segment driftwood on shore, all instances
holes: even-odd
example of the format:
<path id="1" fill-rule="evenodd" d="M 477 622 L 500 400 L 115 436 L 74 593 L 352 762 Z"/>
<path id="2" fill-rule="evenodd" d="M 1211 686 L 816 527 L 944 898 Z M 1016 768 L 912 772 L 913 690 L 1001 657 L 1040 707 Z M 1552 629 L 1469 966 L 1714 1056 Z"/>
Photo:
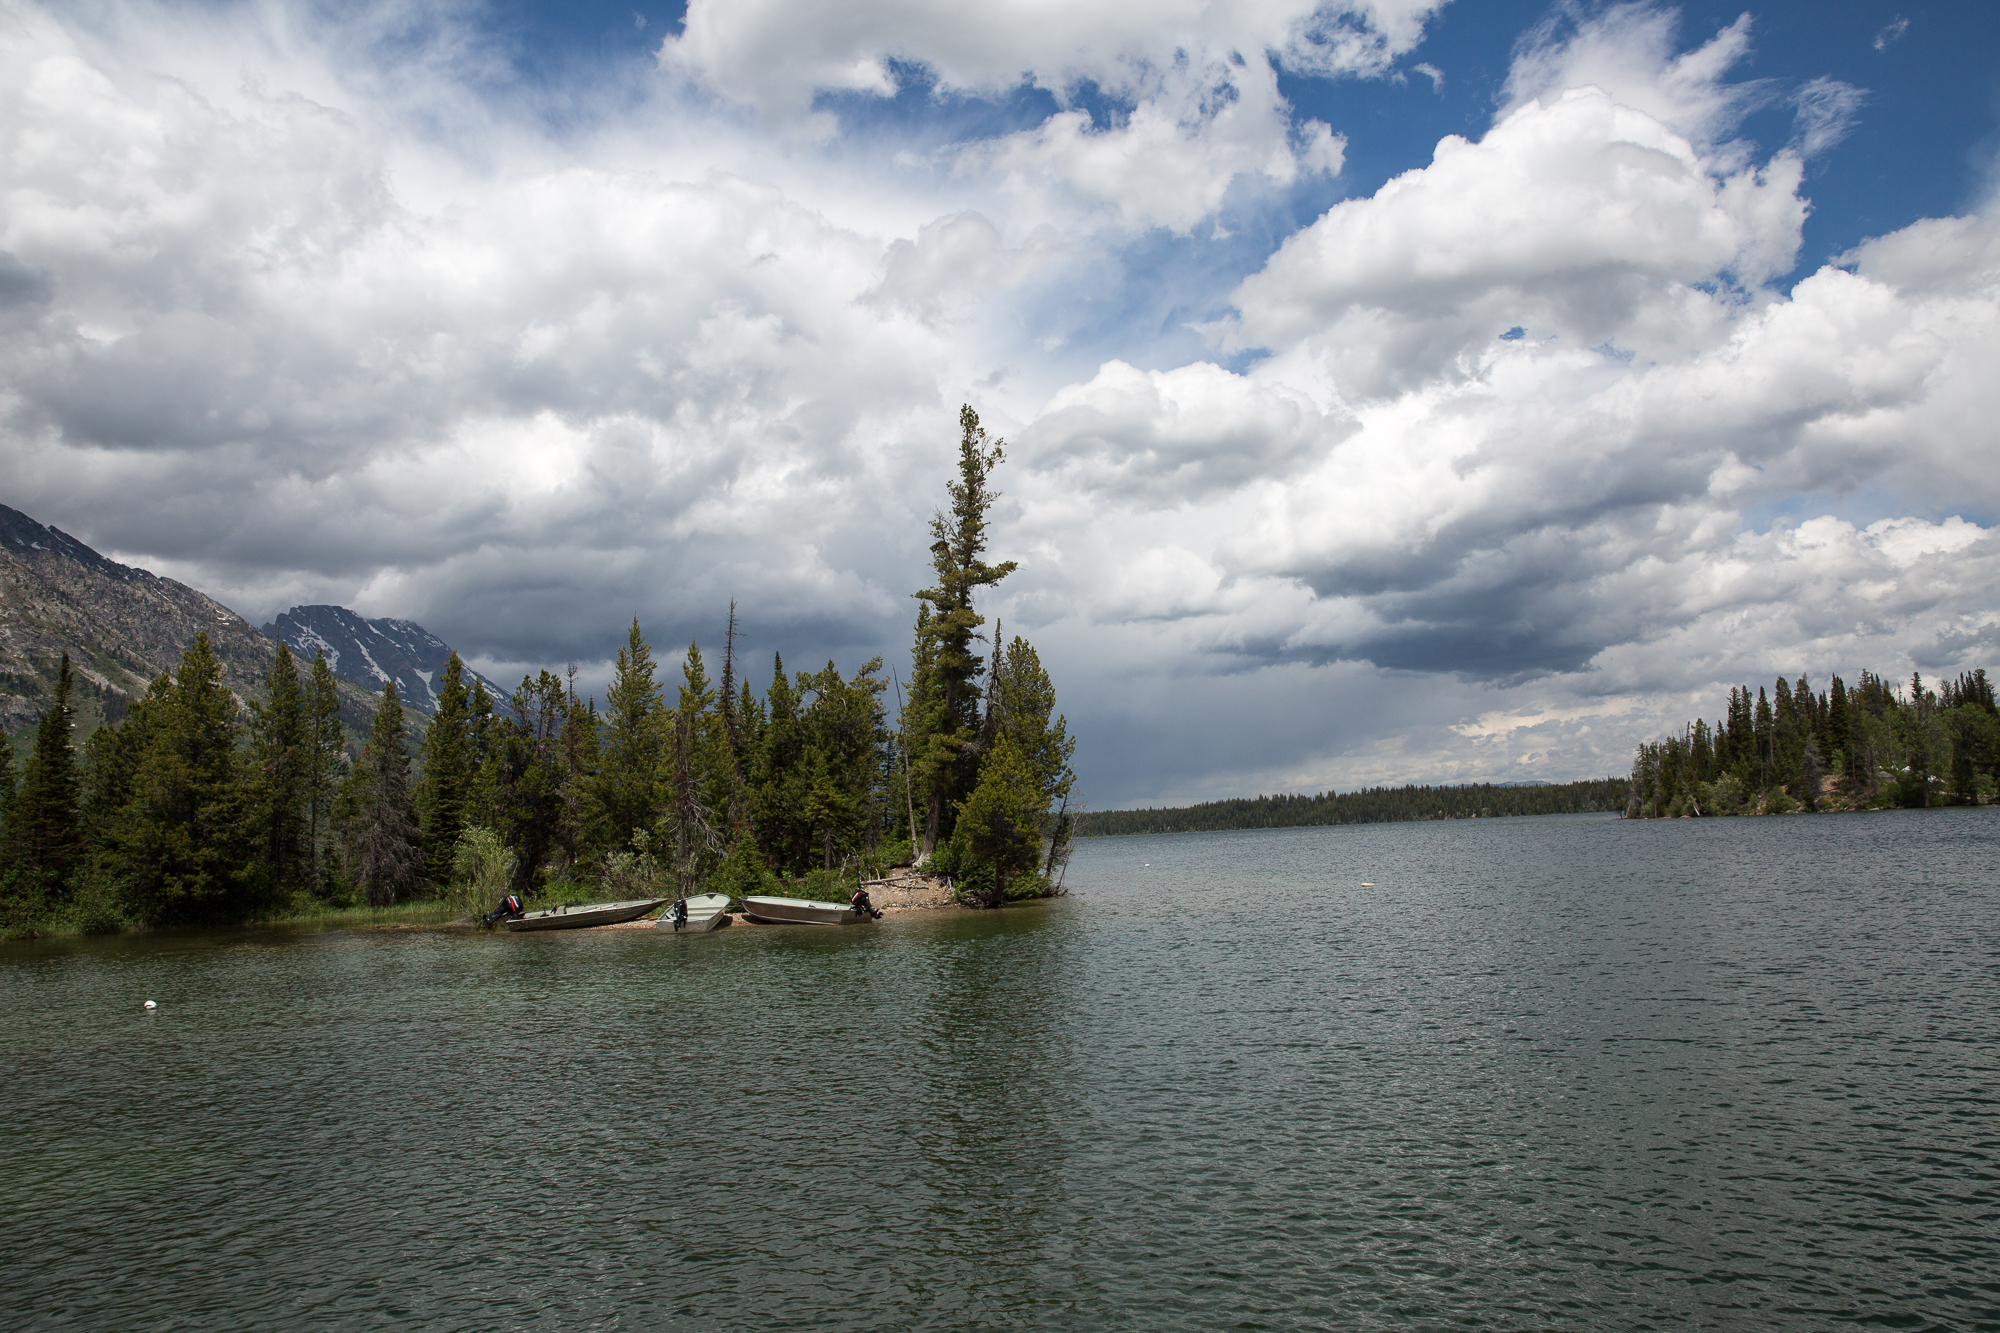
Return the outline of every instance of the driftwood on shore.
<path id="1" fill-rule="evenodd" d="M 946 906 L 954 901 L 954 889 L 949 879 L 912 870 L 895 870 L 879 879 L 864 879 L 861 886 L 868 891 L 875 906 L 884 910 L 898 910 Z"/>

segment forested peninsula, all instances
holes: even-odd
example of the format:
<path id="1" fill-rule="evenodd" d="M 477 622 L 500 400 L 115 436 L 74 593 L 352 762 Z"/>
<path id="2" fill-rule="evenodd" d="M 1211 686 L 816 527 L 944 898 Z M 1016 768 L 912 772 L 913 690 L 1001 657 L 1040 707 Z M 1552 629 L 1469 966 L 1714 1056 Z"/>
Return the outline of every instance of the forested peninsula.
<path id="1" fill-rule="evenodd" d="M 957 474 L 931 524 L 932 584 L 918 591 L 909 676 L 885 675 L 879 656 L 844 675 L 835 665 L 789 673 L 780 654 L 761 694 L 741 674 L 734 603 L 723 634 L 719 678 L 691 642 L 670 699 L 635 618 L 603 701 L 579 698 L 569 679 L 544 669 L 497 699 L 451 654 L 434 718 L 415 740 L 393 679 L 382 687 L 369 740 L 354 754 L 344 747 L 333 676 L 323 655 L 306 664 L 280 644 L 261 698 L 242 705 L 226 687 L 206 633 L 116 722 L 77 739 L 67 656 L 24 763 L 0 745 L 0 934 L 249 922 L 351 905 L 436 900 L 452 915 L 474 914 L 510 890 L 531 903 L 715 892 L 844 899 L 863 875 L 914 862 L 951 881 L 961 902 L 987 907 L 1056 890 L 1070 843 L 1073 741 L 1035 649 L 1018 635 L 986 657 L 974 598 L 1017 568 L 985 560 L 991 473 L 1005 452 L 963 408 Z"/>
<path id="2" fill-rule="evenodd" d="M 1531 815 L 1617 812 L 1626 808 L 1626 780 L 1612 777 L 1560 784 L 1521 786 L 1492 785 L 1375 787 L 1342 794 L 1330 791 L 1314 795 L 1282 795 L 1222 800 L 1188 807 L 1091 812 L 1077 816 L 1078 835 L 1093 836 L 1275 828 Z"/>
<path id="3" fill-rule="evenodd" d="M 1864 669 L 1851 690 L 1838 674 L 1817 694 L 1805 674 L 1792 683 L 1780 676 L 1772 690 L 1731 687 L 1724 718 L 1689 722 L 1678 735 L 1638 747 L 1625 814 L 1636 819 L 1992 804 L 2000 774 L 2000 716 L 1993 687 L 1982 667 L 1933 688 L 1914 672 L 1905 690 Z"/>

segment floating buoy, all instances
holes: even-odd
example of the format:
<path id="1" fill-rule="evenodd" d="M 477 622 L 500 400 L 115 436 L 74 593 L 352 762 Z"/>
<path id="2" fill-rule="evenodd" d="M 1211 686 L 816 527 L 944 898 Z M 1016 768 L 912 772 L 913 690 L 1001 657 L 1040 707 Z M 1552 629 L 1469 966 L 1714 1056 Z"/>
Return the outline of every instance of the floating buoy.
<path id="1" fill-rule="evenodd" d="M 1364 882 L 1359 886 L 1364 887 L 1376 887 L 1375 883 L 1369 882 Z"/>
<path id="2" fill-rule="evenodd" d="M 148 998 L 144 1003 L 143 1007 L 147 1010 L 153 1010 L 157 1008 L 156 1002 Z"/>

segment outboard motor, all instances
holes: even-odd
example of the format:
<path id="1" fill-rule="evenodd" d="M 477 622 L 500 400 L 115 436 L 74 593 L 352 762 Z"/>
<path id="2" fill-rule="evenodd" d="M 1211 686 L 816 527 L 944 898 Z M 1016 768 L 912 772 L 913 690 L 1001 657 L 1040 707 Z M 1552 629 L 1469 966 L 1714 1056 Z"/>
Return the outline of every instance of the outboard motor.
<path id="1" fill-rule="evenodd" d="M 688 910 L 686 898 L 676 898 L 670 910 L 673 931 L 678 932 L 688 923 Z"/>
<path id="2" fill-rule="evenodd" d="M 858 888 L 851 900 L 851 906 L 857 914 L 877 919 L 881 919 L 882 913 L 878 910 L 873 908 L 870 898 L 865 888 Z"/>
<path id="3" fill-rule="evenodd" d="M 506 919 L 517 918 L 523 915 L 523 908 L 520 900 L 516 895 L 508 894 L 502 898 L 493 910 L 482 918 L 482 924 L 489 928 Z"/>

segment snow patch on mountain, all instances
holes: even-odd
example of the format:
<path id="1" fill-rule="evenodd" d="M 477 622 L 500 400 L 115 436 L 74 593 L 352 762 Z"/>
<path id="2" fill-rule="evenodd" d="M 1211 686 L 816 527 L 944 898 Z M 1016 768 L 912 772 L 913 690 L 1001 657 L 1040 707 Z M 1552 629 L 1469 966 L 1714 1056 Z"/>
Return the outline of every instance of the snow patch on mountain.
<path id="1" fill-rule="evenodd" d="M 442 674 L 452 648 L 415 622 L 393 618 L 369 619 L 348 608 L 331 605 L 295 606 L 262 628 L 266 634 L 284 641 L 307 662 L 322 654 L 335 675 L 375 692 L 387 681 L 394 680 L 404 704 L 428 715 L 436 712 L 439 694 L 434 683 Z M 485 682 L 488 692 L 498 700 L 506 693 L 489 680 Z M 484 679 L 467 668 L 467 684 Z"/>

